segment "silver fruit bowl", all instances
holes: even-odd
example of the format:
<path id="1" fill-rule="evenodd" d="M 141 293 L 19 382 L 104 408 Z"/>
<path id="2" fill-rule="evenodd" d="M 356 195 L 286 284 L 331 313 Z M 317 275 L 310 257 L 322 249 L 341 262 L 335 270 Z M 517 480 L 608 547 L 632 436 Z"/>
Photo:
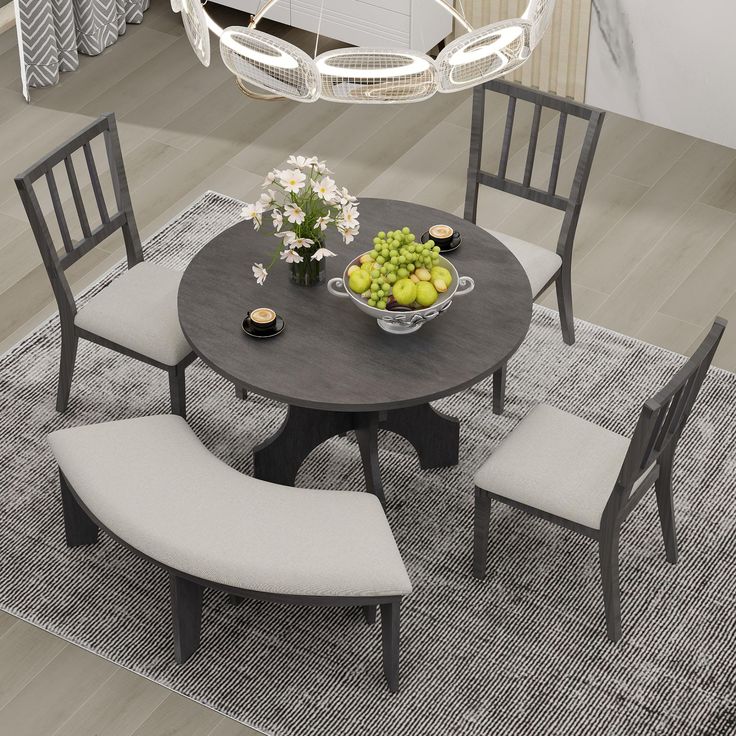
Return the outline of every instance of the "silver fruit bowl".
<path id="1" fill-rule="evenodd" d="M 328 291 L 333 295 L 344 298 L 350 298 L 355 305 L 363 312 L 376 319 L 379 327 L 385 331 L 394 334 L 409 334 L 418 330 L 426 323 L 434 319 L 448 309 L 451 305 L 454 297 L 469 293 L 474 289 L 475 284 L 473 279 L 468 276 L 460 276 L 452 263 L 440 255 L 438 264 L 447 269 L 452 275 L 452 282 L 447 291 L 440 294 L 434 304 L 429 307 L 404 311 L 394 311 L 370 306 L 365 299 L 351 290 L 348 286 L 348 270 L 354 265 L 360 265 L 361 254 L 347 265 L 342 277 L 330 279 L 327 284 Z"/>

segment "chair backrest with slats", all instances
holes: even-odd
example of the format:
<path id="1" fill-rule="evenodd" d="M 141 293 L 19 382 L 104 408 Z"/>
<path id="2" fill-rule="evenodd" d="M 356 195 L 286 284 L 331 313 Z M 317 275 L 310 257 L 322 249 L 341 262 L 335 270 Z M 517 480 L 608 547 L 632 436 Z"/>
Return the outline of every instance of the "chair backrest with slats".
<path id="1" fill-rule="evenodd" d="M 556 250 L 566 264 L 571 262 L 573 241 L 590 172 L 605 113 L 600 110 L 560 97 L 497 79 L 476 87 L 474 91 L 470 149 L 464 218 L 476 223 L 479 188 L 482 184 L 565 212 Z M 495 173 L 481 169 L 485 114 L 486 91 L 494 91 L 509 98 L 498 166 Z M 570 191 L 567 195 L 558 193 L 558 184 L 569 116 L 588 121 Z M 544 109 L 552 110 L 558 117 L 556 137 L 547 186 L 543 188 L 532 185 L 542 117 Z M 508 173 L 518 100 L 534 104 L 523 175 L 520 181 L 511 178 Z"/>
<path id="2" fill-rule="evenodd" d="M 122 230 L 129 268 L 143 260 L 141 245 L 130 198 L 114 113 L 106 113 L 14 179 L 55 294 L 62 318 L 74 317 L 76 309 L 65 271 L 87 253 L 118 230 Z M 92 225 L 84 199 L 86 188 L 81 186 L 73 155 L 82 151 L 97 213 L 93 219 L 100 223 Z M 100 177 L 101 172 L 92 147 L 98 136 L 104 139 L 106 160 L 113 191 L 112 201 L 107 202 Z M 37 189 L 41 179 L 45 180 L 54 214 L 45 213 L 40 203 Z M 66 177 L 71 193 L 71 200 L 63 203 L 59 186 L 60 176 Z M 81 236 L 77 239 L 72 238 L 71 229 L 76 226 L 64 210 L 75 210 Z M 60 241 L 58 247 L 51 233 L 50 223 L 47 217 L 55 217 Z"/>
<path id="3" fill-rule="evenodd" d="M 625 459 L 616 484 L 624 501 L 639 478 L 646 474 L 663 454 L 674 452 L 725 329 L 726 319 L 716 318 L 708 334 L 695 352 L 658 393 L 644 403 Z"/>

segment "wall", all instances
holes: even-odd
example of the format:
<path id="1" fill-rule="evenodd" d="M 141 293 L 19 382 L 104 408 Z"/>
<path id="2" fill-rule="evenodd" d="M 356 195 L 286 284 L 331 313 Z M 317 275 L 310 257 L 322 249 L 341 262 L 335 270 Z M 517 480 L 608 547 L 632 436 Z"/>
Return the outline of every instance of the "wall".
<path id="1" fill-rule="evenodd" d="M 735 72 L 733 30 L 736 25 L 736 4 L 731 0 L 714 0 L 702 3 L 667 0 L 593 0 L 586 96 L 586 102 L 632 117 L 732 147 L 736 147 L 736 95 L 733 78 Z"/>

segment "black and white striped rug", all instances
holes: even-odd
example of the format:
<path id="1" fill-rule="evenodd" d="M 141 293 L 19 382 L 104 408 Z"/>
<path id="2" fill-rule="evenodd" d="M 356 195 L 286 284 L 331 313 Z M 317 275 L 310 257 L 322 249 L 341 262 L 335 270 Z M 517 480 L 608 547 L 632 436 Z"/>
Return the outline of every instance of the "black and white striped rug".
<path id="1" fill-rule="evenodd" d="M 388 694 L 381 672 L 379 628 L 365 626 L 358 611 L 297 608 L 260 602 L 231 606 L 221 594 L 206 598 L 201 649 L 184 667 L 173 659 L 165 575 L 106 538 L 96 548 L 65 548 L 55 467 L 44 434 L 59 427 L 169 411 L 166 377 L 159 371 L 84 342 L 80 347 L 69 412 L 61 417 L 54 410 L 59 341 L 58 321 L 50 319 L 0 359 L 0 607 L 262 731 L 279 736 L 578 734 L 731 734 L 736 726 L 736 375 L 713 369 L 708 376 L 677 457 L 675 482 L 681 561 L 676 567 L 666 564 L 653 495 L 643 501 L 621 531 L 624 640 L 616 646 L 606 640 L 596 550 L 593 543 L 509 508 L 497 508 L 492 523 L 492 575 L 484 584 L 470 577 L 473 472 L 533 405 L 542 400 L 629 435 L 641 402 L 681 364 L 681 356 L 582 322 L 573 348 L 562 344 L 556 313 L 535 307 L 531 332 L 510 366 L 505 416 L 493 416 L 489 381 L 437 404 L 461 419 L 461 461 L 457 468 L 421 472 L 413 450 L 396 436 L 382 443 L 381 460 L 389 503 L 388 516 L 416 590 L 404 605 L 402 628 L 402 693 Z M 277 429 L 285 407 L 256 396 L 239 402 L 230 385 L 198 361 L 187 371 L 189 413 L 193 428 L 211 450 L 241 471 L 252 472 L 250 449 Z M 237 221 L 241 203 L 209 192 L 149 241 L 144 249 L 149 259 L 181 269 L 216 232 Z M 298 484 L 344 489 L 363 488 L 356 444 L 336 437 L 311 454 L 299 475 Z"/>

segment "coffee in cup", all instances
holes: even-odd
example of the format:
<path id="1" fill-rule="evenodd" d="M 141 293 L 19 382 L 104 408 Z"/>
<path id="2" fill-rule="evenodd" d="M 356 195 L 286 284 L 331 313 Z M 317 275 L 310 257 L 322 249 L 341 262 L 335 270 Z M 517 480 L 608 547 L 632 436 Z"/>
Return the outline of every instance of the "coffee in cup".
<path id="1" fill-rule="evenodd" d="M 436 224 L 429 228 L 428 233 L 430 237 L 440 248 L 448 246 L 451 244 L 456 235 L 456 231 L 450 226 L 442 224 Z"/>
<path id="2" fill-rule="evenodd" d="M 276 314 L 274 310 L 265 307 L 261 307 L 252 310 L 249 314 L 250 321 L 254 329 L 259 332 L 263 332 L 271 330 L 275 326 L 276 320 Z"/>

